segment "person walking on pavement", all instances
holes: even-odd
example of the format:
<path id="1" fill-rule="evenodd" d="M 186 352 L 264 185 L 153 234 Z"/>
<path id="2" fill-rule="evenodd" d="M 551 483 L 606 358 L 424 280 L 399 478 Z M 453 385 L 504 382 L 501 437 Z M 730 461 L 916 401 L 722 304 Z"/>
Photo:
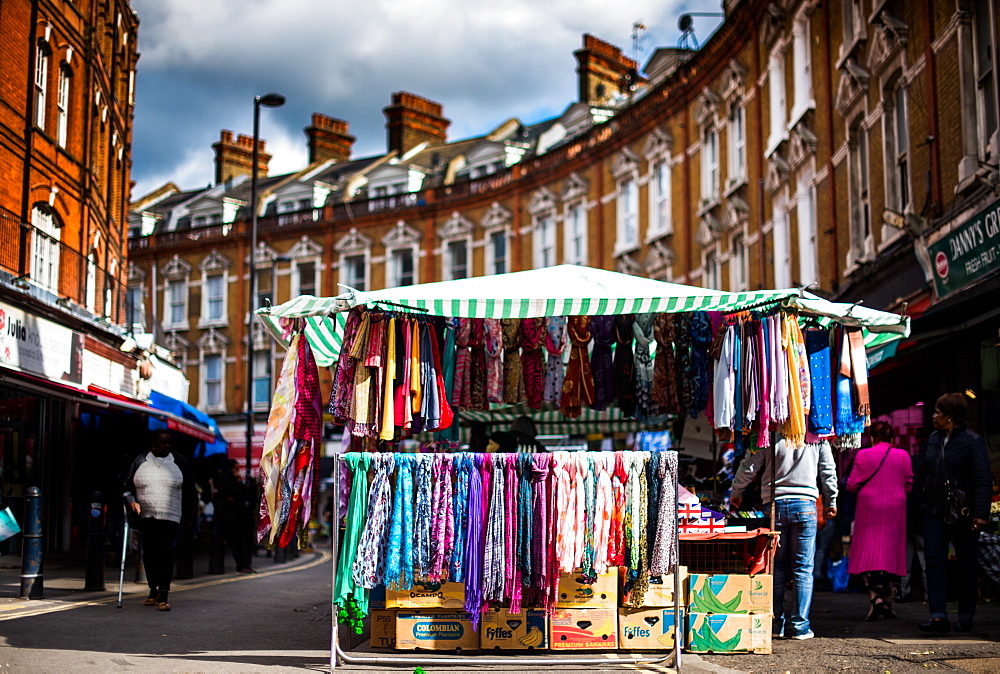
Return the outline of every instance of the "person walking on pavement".
<path id="1" fill-rule="evenodd" d="M 874 446 L 858 451 L 847 485 L 847 490 L 857 494 L 857 507 L 849 563 L 849 573 L 863 576 L 870 598 L 870 605 L 865 622 L 874 622 L 882 618 L 895 618 L 891 602 L 900 577 L 906 574 L 906 495 L 912 488 L 912 466 L 908 452 L 891 446 L 894 435 L 893 429 L 887 422 L 879 421 L 872 424 L 869 433 Z"/>
<path id="2" fill-rule="evenodd" d="M 126 476 L 124 497 L 134 515 L 140 518 L 138 527 L 142 536 L 143 560 L 150 593 L 143 603 L 148 606 L 156 606 L 159 611 L 169 611 L 168 595 L 174 569 L 174 546 L 180 523 L 192 523 L 197 509 L 195 504 L 197 497 L 194 481 L 185 458 L 171 450 L 171 433 L 162 428 L 153 432 L 151 449 L 134 460 Z"/>
<path id="3" fill-rule="evenodd" d="M 984 439 L 966 427 L 968 404 L 963 393 L 947 393 L 938 398 L 932 417 L 935 430 L 930 436 L 926 460 L 928 473 L 923 491 L 924 529 L 927 586 L 930 620 L 919 625 L 920 629 L 927 632 L 946 633 L 952 628 L 947 615 L 947 577 L 946 564 L 949 542 L 953 545 L 958 569 L 957 578 L 958 620 L 955 626 L 957 632 L 972 632 L 978 592 L 977 584 L 978 572 L 977 552 L 979 533 L 988 523 L 992 485 L 991 467 Z M 950 523 L 946 521 L 948 506 L 948 491 L 964 491 L 968 514 Z"/>
<path id="4" fill-rule="evenodd" d="M 214 483 L 215 489 L 213 500 L 216 506 L 215 516 L 220 518 L 222 537 L 229 544 L 238 572 L 244 574 L 256 573 L 251 564 L 251 538 L 252 534 L 249 520 L 250 514 L 247 508 L 248 498 L 248 491 L 240 477 L 239 463 L 234 460 L 228 460 L 224 469 L 217 474 Z"/>
<path id="5" fill-rule="evenodd" d="M 801 640 L 814 638 L 809 619 L 813 588 L 813 572 L 817 526 L 817 499 L 822 491 L 827 519 L 835 517 L 838 492 L 836 469 L 830 445 L 824 440 L 795 447 L 782 438 L 775 446 L 773 467 L 770 449 L 761 449 L 743 458 L 734 480 L 730 502 L 734 508 L 740 508 L 745 489 L 758 477 L 762 479 L 761 492 L 765 510 L 769 507 L 773 486 L 779 543 L 774 563 L 773 635 Z M 784 606 L 786 573 L 790 570 L 794 587 L 792 608 L 789 612 Z"/>

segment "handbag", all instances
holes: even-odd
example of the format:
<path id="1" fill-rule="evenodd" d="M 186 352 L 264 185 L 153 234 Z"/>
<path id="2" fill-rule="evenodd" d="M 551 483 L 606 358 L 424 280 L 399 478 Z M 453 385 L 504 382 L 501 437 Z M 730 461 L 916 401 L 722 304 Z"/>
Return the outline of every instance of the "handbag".
<path id="1" fill-rule="evenodd" d="M 944 485 L 946 495 L 944 513 L 944 522 L 950 526 L 971 526 L 972 517 L 967 491 L 952 486 L 947 474 L 947 468 L 945 464 L 945 478 Z M 947 441 L 942 445 L 942 449 L 939 459 L 939 465 L 944 464 L 944 458 Z"/>
<path id="2" fill-rule="evenodd" d="M 0 512 L 0 541 L 5 540 L 21 532 L 21 529 L 16 520 L 9 506 Z"/>
<path id="3" fill-rule="evenodd" d="M 855 491 L 856 493 L 860 493 L 861 489 L 869 483 L 877 474 L 881 468 L 883 466 L 888 455 L 892 450 L 892 446 L 889 446 L 886 451 L 876 469 L 873 473 L 860 483 Z"/>

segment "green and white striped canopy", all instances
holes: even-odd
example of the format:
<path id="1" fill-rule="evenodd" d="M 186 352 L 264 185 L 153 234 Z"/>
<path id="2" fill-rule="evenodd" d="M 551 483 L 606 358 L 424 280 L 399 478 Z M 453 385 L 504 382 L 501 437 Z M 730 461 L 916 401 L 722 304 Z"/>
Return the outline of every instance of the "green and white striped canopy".
<path id="1" fill-rule="evenodd" d="M 578 418 L 572 419 L 566 417 L 561 410 L 547 404 L 545 409 L 534 410 L 524 403 L 517 405 L 491 405 L 491 410 L 459 410 L 459 417 L 463 425 L 478 422 L 486 423 L 493 427 L 506 427 L 522 416 L 530 417 L 535 425 L 540 435 L 555 434 L 589 434 L 623 432 L 647 431 L 650 427 L 634 419 L 624 417 L 616 405 L 601 411 L 584 408 Z"/>
<path id="2" fill-rule="evenodd" d="M 700 311 L 734 311 L 764 305 L 776 305 L 784 301 L 822 303 L 822 312 L 842 311 L 852 322 L 869 328 L 872 332 L 866 336 L 866 346 L 874 346 L 909 334 L 909 321 L 907 317 L 827 302 L 811 296 L 804 298 L 798 289 L 746 291 L 732 293 L 653 280 L 605 270 L 573 265 L 561 265 L 525 271 L 401 287 L 370 292 L 354 291 L 332 298 L 301 296 L 279 306 L 257 310 L 257 314 L 272 334 L 283 343 L 280 319 L 305 318 L 305 331 L 320 366 L 333 365 L 339 352 L 345 321 L 343 312 L 360 305 L 413 309 L 427 314 L 450 317 L 511 318 L 580 315 L 603 315 Z M 819 314 L 821 320 L 831 322 L 836 319 L 823 314 Z M 802 311 L 813 311 L 807 306 L 799 304 Z"/>

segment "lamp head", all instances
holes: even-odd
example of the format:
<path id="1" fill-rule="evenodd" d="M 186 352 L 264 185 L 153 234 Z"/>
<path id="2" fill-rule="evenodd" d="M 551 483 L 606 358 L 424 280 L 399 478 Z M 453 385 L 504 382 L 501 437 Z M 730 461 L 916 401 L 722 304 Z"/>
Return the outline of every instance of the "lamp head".
<path id="1" fill-rule="evenodd" d="M 269 93 L 262 96 L 258 96 L 256 100 L 258 104 L 267 107 L 280 107 L 284 105 L 286 101 L 285 97 L 276 93 Z"/>

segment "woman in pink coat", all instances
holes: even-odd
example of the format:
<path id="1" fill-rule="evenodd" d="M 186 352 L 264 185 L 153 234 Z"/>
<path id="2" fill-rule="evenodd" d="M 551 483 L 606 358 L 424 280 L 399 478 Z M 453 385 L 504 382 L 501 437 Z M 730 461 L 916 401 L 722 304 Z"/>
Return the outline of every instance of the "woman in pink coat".
<path id="1" fill-rule="evenodd" d="M 887 422 L 874 422 L 869 431 L 874 446 L 860 450 L 857 454 L 847 485 L 848 490 L 857 494 L 857 506 L 848 566 L 850 573 L 862 575 L 870 595 L 870 606 L 866 621 L 876 621 L 883 617 L 890 618 L 896 617 L 891 608 L 892 590 L 906 572 L 906 493 L 912 489 L 912 462 L 907 451 L 890 446 L 894 436 L 892 427 Z"/>

